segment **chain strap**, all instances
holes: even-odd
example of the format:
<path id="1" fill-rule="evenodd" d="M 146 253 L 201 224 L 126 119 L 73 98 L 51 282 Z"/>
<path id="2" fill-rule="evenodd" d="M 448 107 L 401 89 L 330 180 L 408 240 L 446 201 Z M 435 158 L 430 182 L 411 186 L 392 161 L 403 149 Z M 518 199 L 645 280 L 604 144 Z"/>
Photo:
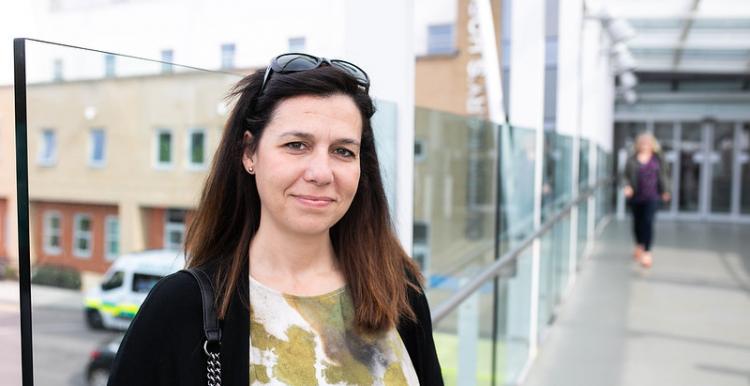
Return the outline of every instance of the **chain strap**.
<path id="1" fill-rule="evenodd" d="M 207 347 L 208 341 L 204 342 L 204 352 L 208 355 L 207 362 L 207 370 L 208 386 L 221 386 L 221 371 L 220 352 L 210 352 Z"/>

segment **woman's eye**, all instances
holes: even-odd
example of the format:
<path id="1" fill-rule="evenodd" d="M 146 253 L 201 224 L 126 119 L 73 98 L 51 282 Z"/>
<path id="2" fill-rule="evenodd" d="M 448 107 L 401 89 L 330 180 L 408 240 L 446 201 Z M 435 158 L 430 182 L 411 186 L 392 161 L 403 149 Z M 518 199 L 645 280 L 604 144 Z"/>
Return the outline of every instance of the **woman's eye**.
<path id="1" fill-rule="evenodd" d="M 351 157 L 351 158 L 355 157 L 355 154 L 351 151 L 345 148 L 339 148 L 335 150 L 336 154 L 346 157 Z"/>
<path id="2" fill-rule="evenodd" d="M 303 150 L 305 144 L 301 142 L 290 142 L 292 143 L 287 143 L 285 146 L 290 149 L 293 150 Z"/>

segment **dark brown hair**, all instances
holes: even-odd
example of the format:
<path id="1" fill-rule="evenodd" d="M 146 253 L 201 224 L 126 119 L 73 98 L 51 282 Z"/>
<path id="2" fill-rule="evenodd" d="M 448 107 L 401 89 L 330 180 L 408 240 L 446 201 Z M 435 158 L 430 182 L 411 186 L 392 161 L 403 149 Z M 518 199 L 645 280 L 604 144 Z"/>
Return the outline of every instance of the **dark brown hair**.
<path id="1" fill-rule="evenodd" d="M 402 316 L 415 321 L 415 315 L 409 304 L 408 289 L 419 290 L 423 279 L 417 266 L 400 245 L 394 231 L 382 182 L 370 119 L 375 111 L 372 99 L 351 76 L 333 67 L 324 66 L 312 70 L 286 74 L 273 74 L 258 96 L 265 70 L 260 70 L 244 78 L 234 86 L 227 98 L 237 99 L 226 124 L 200 199 L 200 203 L 186 236 L 186 252 L 188 256 L 188 267 L 216 265 L 215 283 L 217 308 L 220 319 L 226 314 L 232 294 L 243 281 L 241 275 L 247 272 L 249 246 L 259 227 L 260 221 L 260 200 L 254 176 L 247 173 L 242 164 L 242 156 L 245 151 L 254 152 L 265 128 L 272 118 L 274 110 L 282 100 L 296 96 L 309 95 L 325 97 L 337 94 L 347 95 L 354 101 L 362 116 L 362 133 L 360 155 L 360 178 L 356 194 L 348 211 L 330 230 L 330 237 L 336 257 L 345 277 L 355 308 L 355 326 L 366 332 L 384 331 L 396 326 Z M 245 131 L 250 131 L 255 139 L 250 143 L 242 142 Z M 242 298 L 244 305 L 249 308 L 249 300 Z"/>

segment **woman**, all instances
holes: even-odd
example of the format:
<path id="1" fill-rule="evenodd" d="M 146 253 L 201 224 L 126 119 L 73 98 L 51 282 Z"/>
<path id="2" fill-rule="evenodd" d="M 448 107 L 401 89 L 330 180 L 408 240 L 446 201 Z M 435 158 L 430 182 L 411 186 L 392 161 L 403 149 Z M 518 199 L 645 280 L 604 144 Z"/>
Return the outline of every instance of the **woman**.
<path id="1" fill-rule="evenodd" d="M 351 63 L 300 54 L 284 54 L 273 59 L 270 66 L 241 80 L 230 95 L 237 98 L 219 145 L 195 216 L 186 237 L 187 266 L 203 269 L 211 276 L 216 295 L 215 304 L 222 328 L 221 373 L 223 385 L 328 385 L 443 385 L 433 341 L 428 305 L 421 288 L 422 277 L 416 265 L 404 251 L 392 229 L 377 158 L 370 118 L 374 112 L 366 73 Z M 110 385 L 206 385 L 206 372 L 199 289 L 194 279 L 182 271 L 159 281 L 143 304 L 122 343 L 110 379 Z"/>
<path id="2" fill-rule="evenodd" d="M 651 253 L 651 248 L 654 231 L 654 219 L 661 199 L 665 202 L 670 200 L 669 184 L 667 166 L 663 160 L 658 142 L 651 133 L 646 132 L 638 135 L 634 147 L 636 152 L 626 161 L 624 195 L 628 199 L 633 217 L 633 228 L 636 245 L 634 253 L 634 257 L 643 267 L 648 268 L 652 267 L 653 259 Z"/>

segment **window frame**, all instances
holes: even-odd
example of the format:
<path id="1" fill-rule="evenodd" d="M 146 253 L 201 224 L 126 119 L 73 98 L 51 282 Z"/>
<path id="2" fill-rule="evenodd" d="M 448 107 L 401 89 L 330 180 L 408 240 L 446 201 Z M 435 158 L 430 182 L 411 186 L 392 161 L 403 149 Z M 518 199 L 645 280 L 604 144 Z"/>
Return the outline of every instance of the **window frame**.
<path id="1" fill-rule="evenodd" d="M 92 257 L 94 244 L 93 235 L 94 231 L 93 216 L 88 213 L 76 213 L 73 218 L 73 254 L 75 257 L 89 259 Z M 83 218 L 88 218 L 90 227 L 88 231 L 83 231 L 79 230 L 79 223 Z M 83 250 L 79 249 L 77 241 L 84 237 L 88 238 L 88 250 Z"/>
<path id="2" fill-rule="evenodd" d="M 57 161 L 58 145 L 58 138 L 56 130 L 52 128 L 43 128 L 40 133 L 40 143 L 41 145 L 38 151 L 37 157 L 37 161 L 40 166 L 50 167 L 56 165 Z M 51 133 L 52 143 L 52 148 L 48 157 L 44 157 L 47 153 L 48 145 L 45 134 Z"/>
<path id="3" fill-rule="evenodd" d="M 307 49 L 307 41 L 306 36 L 294 36 L 288 38 L 287 41 L 288 48 L 288 52 L 292 52 L 305 53 Z M 302 44 L 302 48 L 300 49 L 293 46 L 293 42 L 297 44 L 297 47 L 299 44 L 297 43 L 301 42 Z"/>
<path id="4" fill-rule="evenodd" d="M 62 229 L 63 225 L 61 212 L 57 210 L 46 210 L 43 215 L 43 249 L 46 255 L 60 255 L 62 251 Z M 53 246 L 49 243 L 51 232 L 50 221 L 53 217 L 57 217 L 58 221 L 57 239 L 59 244 L 57 247 Z"/>
<path id="5" fill-rule="evenodd" d="M 428 56 L 433 55 L 451 55 L 457 53 L 456 38 L 456 23 L 437 23 L 427 25 L 427 42 L 426 52 Z M 450 28 L 450 46 L 443 47 L 443 46 L 434 45 L 433 37 L 440 36 L 432 32 L 440 28 Z M 441 48 L 445 48 L 442 50 L 435 50 L 434 47 Z"/>
<path id="6" fill-rule="evenodd" d="M 89 130 L 89 136 L 88 163 L 90 167 L 98 168 L 102 168 L 106 166 L 107 155 L 106 148 L 107 140 L 106 131 L 104 128 L 96 127 Z M 102 133 L 102 159 L 98 160 L 94 159 L 96 149 L 95 145 L 94 134 L 98 132 Z"/>
<path id="7" fill-rule="evenodd" d="M 207 158 L 206 149 L 208 148 L 207 143 L 207 131 L 205 128 L 197 127 L 196 128 L 192 128 L 187 131 L 186 146 L 186 156 L 188 168 L 189 170 L 204 171 L 207 167 Z M 193 162 L 192 156 L 193 136 L 195 134 L 202 134 L 203 138 L 203 158 L 202 162 L 198 163 Z"/>
<path id="8" fill-rule="evenodd" d="M 120 226 L 119 216 L 115 215 L 107 215 L 105 218 L 105 230 L 104 234 L 105 242 L 105 259 L 110 262 L 115 260 L 119 256 L 120 252 L 120 236 L 119 234 Z M 112 236 L 112 224 L 114 221 L 117 225 L 117 234 L 113 236 L 115 237 L 113 241 Z M 113 255 L 109 245 L 114 241 L 117 246 L 117 252 Z"/>
<path id="9" fill-rule="evenodd" d="M 170 249 L 177 250 L 182 249 L 185 241 L 187 210 L 175 208 L 169 208 L 164 211 L 164 236 L 163 243 L 164 249 Z M 178 245 L 172 247 L 169 236 L 171 231 L 176 231 L 181 233 L 181 243 Z M 170 211 L 184 211 L 184 217 L 182 222 L 170 222 Z"/>
<path id="10" fill-rule="evenodd" d="M 152 153 L 153 161 L 154 168 L 161 170 L 168 170 L 174 168 L 174 130 L 167 128 L 157 128 L 155 131 L 154 140 L 154 144 L 152 149 Z M 161 149 L 160 142 L 160 138 L 162 134 L 170 134 L 169 162 L 164 162 L 160 160 L 160 153 Z"/>
<path id="11" fill-rule="evenodd" d="M 236 68 L 236 53 L 237 51 L 235 43 L 222 43 L 220 50 L 220 69 L 231 69 Z M 229 54 L 231 51 L 231 57 Z"/>

